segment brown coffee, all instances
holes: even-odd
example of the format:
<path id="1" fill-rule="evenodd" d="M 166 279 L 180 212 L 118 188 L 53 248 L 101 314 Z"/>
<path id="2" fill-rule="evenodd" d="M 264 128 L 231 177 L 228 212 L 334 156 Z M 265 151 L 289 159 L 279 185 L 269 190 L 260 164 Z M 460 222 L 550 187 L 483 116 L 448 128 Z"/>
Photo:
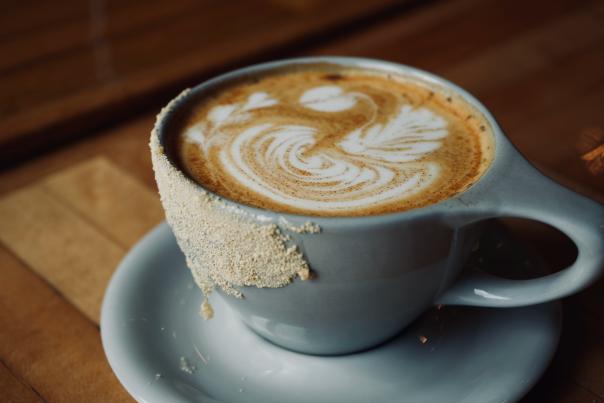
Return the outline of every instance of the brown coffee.
<path id="1" fill-rule="evenodd" d="M 465 190 L 476 181 L 489 166 L 493 157 L 493 142 L 490 127 L 481 114 L 456 94 L 410 75 L 385 73 L 366 69 L 336 67 L 327 65 L 312 65 L 282 70 L 238 81 L 223 87 L 198 102 L 179 134 L 178 149 L 181 165 L 189 175 L 207 189 L 234 201 L 279 212 L 324 216 L 360 216 L 402 211 L 434 204 Z"/>

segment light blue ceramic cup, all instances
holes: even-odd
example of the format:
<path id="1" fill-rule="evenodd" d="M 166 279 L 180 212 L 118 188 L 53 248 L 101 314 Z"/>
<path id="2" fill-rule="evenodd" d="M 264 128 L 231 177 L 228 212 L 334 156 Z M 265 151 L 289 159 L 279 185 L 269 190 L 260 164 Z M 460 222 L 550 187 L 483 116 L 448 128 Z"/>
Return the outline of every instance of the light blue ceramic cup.
<path id="1" fill-rule="evenodd" d="M 429 307 L 436 304 L 481 306 L 503 308 L 537 304 L 557 299 L 579 291 L 597 279 L 604 266 L 604 206 L 567 189 L 544 176 L 528 163 L 510 143 L 491 114 L 477 99 L 456 85 L 430 73 L 406 66 L 377 60 L 340 57 L 312 57 L 286 60 L 252 66 L 217 77 L 198 86 L 180 100 L 155 128 L 161 142 L 165 145 L 172 116 L 213 88 L 244 76 L 299 63 L 328 63 L 409 74 L 452 90 L 481 112 L 492 127 L 495 145 L 495 159 L 480 180 L 463 193 L 428 207 L 392 214 L 350 218 L 306 216 L 278 213 L 247 206 L 222 198 L 225 203 L 236 205 L 254 215 L 268 217 L 279 226 L 282 217 L 292 224 L 302 224 L 308 221 L 318 224 L 322 230 L 319 234 L 296 234 L 282 228 L 300 248 L 317 277 L 310 281 L 297 281 L 285 287 L 274 289 L 244 288 L 245 299 L 222 296 L 248 327 L 265 338 L 285 348 L 310 354 L 345 354 L 372 347 L 394 336 Z M 579 256 L 571 266 L 557 273 L 530 280 L 509 280 L 478 273 L 459 273 L 480 232 L 480 221 L 494 217 L 520 217 L 544 222 L 562 231 L 576 243 Z M 190 186 L 201 186 L 192 181 Z"/>

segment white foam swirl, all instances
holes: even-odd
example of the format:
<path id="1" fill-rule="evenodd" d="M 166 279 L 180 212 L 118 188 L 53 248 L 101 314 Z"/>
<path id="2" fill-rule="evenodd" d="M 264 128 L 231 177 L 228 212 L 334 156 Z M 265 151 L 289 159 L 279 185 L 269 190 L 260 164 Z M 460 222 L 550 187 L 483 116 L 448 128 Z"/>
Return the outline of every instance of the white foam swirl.
<path id="1" fill-rule="evenodd" d="M 389 122 L 383 128 L 381 124 L 376 124 L 366 130 L 357 130 L 349 134 L 339 145 L 348 153 L 390 162 L 407 162 L 416 160 L 440 147 L 441 142 L 435 141 L 447 137 L 446 121 L 425 108 L 414 109 L 408 105 L 404 105 L 397 116 Z"/>
<path id="2" fill-rule="evenodd" d="M 329 86 L 324 86 L 316 87 L 306 91 L 300 98 L 300 103 L 307 107 L 318 111 L 327 112 L 337 112 L 347 110 L 354 106 L 356 102 L 356 98 L 354 93 L 345 94 L 340 87 L 331 85 Z"/>
<path id="3" fill-rule="evenodd" d="M 402 105 L 396 114 L 384 124 L 375 123 L 377 105 L 368 95 L 355 92 L 344 92 L 341 87 L 329 85 L 308 89 L 298 100 L 305 108 L 327 114 L 335 114 L 353 108 L 359 102 L 369 102 L 374 112 L 374 120 L 340 137 L 339 141 L 329 147 L 321 147 L 319 140 L 321 134 L 311 120 L 307 124 L 277 124 L 283 119 L 275 119 L 275 123 L 253 124 L 253 110 L 263 108 L 269 110 L 280 102 L 263 92 L 253 93 L 244 104 L 222 105 L 213 108 L 208 115 L 209 125 L 202 123 L 190 127 L 185 134 L 188 140 L 199 144 L 206 154 L 213 145 L 220 145 L 219 159 L 222 169 L 243 186 L 278 203 L 305 210 L 322 211 L 340 211 L 377 205 L 394 200 L 404 199 L 429 187 L 441 171 L 438 163 L 421 159 L 441 146 L 441 138 L 447 137 L 446 121 L 428 109 Z"/>

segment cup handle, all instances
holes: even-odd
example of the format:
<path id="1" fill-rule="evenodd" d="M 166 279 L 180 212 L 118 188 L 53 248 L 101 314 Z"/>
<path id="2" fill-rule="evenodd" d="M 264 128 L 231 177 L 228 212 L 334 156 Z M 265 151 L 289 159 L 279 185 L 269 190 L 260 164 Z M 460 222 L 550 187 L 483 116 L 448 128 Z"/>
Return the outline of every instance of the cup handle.
<path id="1" fill-rule="evenodd" d="M 576 261 L 570 266 L 559 272 L 530 280 L 509 280 L 482 273 L 470 273 L 464 274 L 437 298 L 436 304 L 496 307 L 516 307 L 542 303 L 561 298 L 579 291 L 594 282 L 604 269 L 604 206 L 565 188 L 543 175 L 518 154 L 502 167 L 497 167 L 506 174 L 489 181 L 467 197 L 467 201 L 461 200 L 466 208 L 457 212 L 466 217 L 466 223 L 494 217 L 516 217 L 532 219 L 546 223 L 557 228 L 567 235 L 577 246 L 578 254 Z M 471 200 L 481 201 L 472 204 Z"/>

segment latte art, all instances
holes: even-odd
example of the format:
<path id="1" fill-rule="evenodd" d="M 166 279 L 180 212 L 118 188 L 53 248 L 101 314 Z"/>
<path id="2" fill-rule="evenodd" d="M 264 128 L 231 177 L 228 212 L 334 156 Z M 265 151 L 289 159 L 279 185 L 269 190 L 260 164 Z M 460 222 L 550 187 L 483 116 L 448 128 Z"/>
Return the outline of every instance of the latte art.
<path id="1" fill-rule="evenodd" d="M 460 133 L 459 121 L 452 119 L 450 111 L 440 105 L 430 89 L 378 75 L 340 75 L 333 83 L 323 71 L 306 71 L 274 76 L 232 89 L 231 96 L 217 97 L 201 107 L 184 130 L 181 140 L 182 158 L 189 173 L 212 191 L 245 203 L 289 212 L 324 215 L 360 215 L 376 209 L 380 212 L 401 210 L 417 206 L 418 199 L 439 195 L 450 186 L 451 157 L 446 161 L 442 156 L 471 150 L 470 158 L 463 156 L 464 163 L 452 169 L 472 178 L 477 174 L 475 153 L 480 151 L 481 144 L 476 133 Z M 457 150 L 441 150 L 449 143 L 459 143 Z"/>

